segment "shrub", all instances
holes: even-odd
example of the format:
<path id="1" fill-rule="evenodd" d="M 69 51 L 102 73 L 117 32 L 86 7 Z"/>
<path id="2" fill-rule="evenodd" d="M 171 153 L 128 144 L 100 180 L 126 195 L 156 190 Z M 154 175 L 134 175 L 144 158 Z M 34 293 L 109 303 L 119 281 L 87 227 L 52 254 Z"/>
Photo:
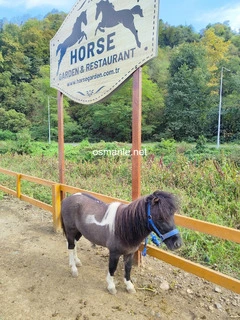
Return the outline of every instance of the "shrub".
<path id="1" fill-rule="evenodd" d="M 16 134 L 16 141 L 13 147 L 12 151 L 16 152 L 17 153 L 22 155 L 23 154 L 29 154 L 32 152 L 31 149 L 31 136 L 29 132 L 30 131 L 26 129 Z"/>
<path id="2" fill-rule="evenodd" d="M 15 134 L 12 132 L 8 130 L 0 130 L 0 140 L 4 141 L 9 140 L 15 140 L 16 138 L 16 134 Z"/>

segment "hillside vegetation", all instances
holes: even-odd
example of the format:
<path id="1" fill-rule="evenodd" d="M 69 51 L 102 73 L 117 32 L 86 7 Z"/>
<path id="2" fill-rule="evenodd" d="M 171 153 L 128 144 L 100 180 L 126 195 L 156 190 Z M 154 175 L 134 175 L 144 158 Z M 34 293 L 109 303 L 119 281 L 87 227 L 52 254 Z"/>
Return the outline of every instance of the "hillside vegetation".
<path id="1" fill-rule="evenodd" d="M 221 142 L 235 141 L 239 140 L 240 124 L 240 101 L 239 97 L 240 73 L 240 34 L 234 31 L 226 24 L 210 24 L 200 33 L 196 33 L 191 26 L 182 26 L 174 27 L 160 20 L 159 25 L 159 55 L 143 67 L 143 90 L 142 135 L 144 141 L 158 141 L 173 138 L 178 141 L 196 141 L 200 135 L 204 135 L 209 141 L 216 139 L 218 122 L 218 114 L 220 75 L 223 66 L 223 90 Z M 49 139 L 48 133 L 49 121 L 52 141 L 57 139 L 57 111 L 56 90 L 50 88 L 49 71 L 49 41 L 54 36 L 67 14 L 63 13 L 48 14 L 43 20 L 30 19 L 21 25 L 13 24 L 0 24 L 0 140 L 16 139 L 16 133 L 27 128 L 33 140 L 45 141 Z M 103 140 L 108 141 L 131 141 L 131 123 L 132 85 L 131 79 L 115 93 L 103 102 L 88 106 L 78 104 L 64 97 L 65 123 L 65 142 L 78 142 L 84 139 L 94 142 Z"/>

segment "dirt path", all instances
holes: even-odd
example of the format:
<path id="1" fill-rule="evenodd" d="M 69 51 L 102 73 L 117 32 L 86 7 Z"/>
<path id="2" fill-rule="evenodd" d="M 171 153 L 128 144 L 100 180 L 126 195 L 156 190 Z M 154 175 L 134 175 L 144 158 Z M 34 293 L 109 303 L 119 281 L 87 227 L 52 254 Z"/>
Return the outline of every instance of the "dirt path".
<path id="1" fill-rule="evenodd" d="M 60 319 L 75 320 L 79 319 L 88 320 L 103 320 L 107 319 L 126 320 L 130 319 L 143 320 L 182 320 L 205 319 L 213 320 L 218 319 L 240 319 L 240 295 L 224 289 L 150 257 L 144 258 L 144 266 L 140 268 L 134 267 L 132 275 L 137 291 L 135 295 L 128 294 L 123 283 L 123 266 L 121 261 L 115 278 L 117 285 L 118 293 L 114 296 L 107 292 L 105 279 L 107 271 L 108 253 L 106 249 L 99 247 L 93 249 L 87 240 L 82 240 L 79 245 L 79 252 L 83 265 L 79 270 L 79 278 L 71 278 L 66 243 L 63 235 L 54 233 L 50 214 L 12 197 L 6 196 L 0 203 L 0 320 L 20 319 L 27 320 L 39 320 Z"/>

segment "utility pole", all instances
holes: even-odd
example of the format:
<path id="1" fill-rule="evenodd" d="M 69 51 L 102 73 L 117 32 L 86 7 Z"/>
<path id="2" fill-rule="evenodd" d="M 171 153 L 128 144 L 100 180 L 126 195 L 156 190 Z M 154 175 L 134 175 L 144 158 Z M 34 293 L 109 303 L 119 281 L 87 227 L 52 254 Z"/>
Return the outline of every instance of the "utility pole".
<path id="1" fill-rule="evenodd" d="M 50 145 L 51 143 L 51 128 L 50 119 L 51 121 L 50 116 L 50 101 L 49 101 L 50 99 L 48 95 L 48 141 Z"/>
<path id="2" fill-rule="evenodd" d="M 220 86 L 219 101 L 219 105 L 218 120 L 218 124 L 217 141 L 217 148 L 221 147 L 220 146 L 220 133 L 221 121 L 221 117 L 222 101 L 222 95 L 223 79 L 223 71 L 224 69 L 230 72 L 232 71 L 224 67 L 222 67 L 221 70 L 221 75 Z"/>
<path id="3" fill-rule="evenodd" d="M 50 99 L 54 99 L 56 102 L 57 100 L 58 99 L 50 96 L 48 96 L 48 143 L 51 144 L 51 121 L 50 106 Z"/>

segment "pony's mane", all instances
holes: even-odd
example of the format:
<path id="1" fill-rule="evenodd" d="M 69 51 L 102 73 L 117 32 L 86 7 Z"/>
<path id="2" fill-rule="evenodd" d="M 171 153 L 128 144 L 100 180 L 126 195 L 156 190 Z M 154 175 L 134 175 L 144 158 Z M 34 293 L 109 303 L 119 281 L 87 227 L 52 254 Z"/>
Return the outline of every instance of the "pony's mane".
<path id="1" fill-rule="evenodd" d="M 120 238 L 122 242 L 126 244 L 137 245 L 139 244 L 139 237 L 141 242 L 145 238 L 146 234 L 147 217 L 146 212 L 146 197 L 142 197 L 126 205 L 121 205 L 117 211 L 115 227 L 115 234 Z"/>
<path id="2" fill-rule="evenodd" d="M 126 244 L 130 245 L 137 245 L 149 234 L 147 212 L 147 205 L 150 201 L 152 210 L 153 218 L 167 222 L 172 216 L 176 211 L 178 207 L 177 200 L 173 194 L 161 191 L 155 191 L 154 193 L 148 196 L 141 197 L 127 205 L 121 205 L 118 210 L 116 217 L 115 230 L 116 235 Z M 157 210 L 153 210 L 153 206 L 157 206 Z"/>

